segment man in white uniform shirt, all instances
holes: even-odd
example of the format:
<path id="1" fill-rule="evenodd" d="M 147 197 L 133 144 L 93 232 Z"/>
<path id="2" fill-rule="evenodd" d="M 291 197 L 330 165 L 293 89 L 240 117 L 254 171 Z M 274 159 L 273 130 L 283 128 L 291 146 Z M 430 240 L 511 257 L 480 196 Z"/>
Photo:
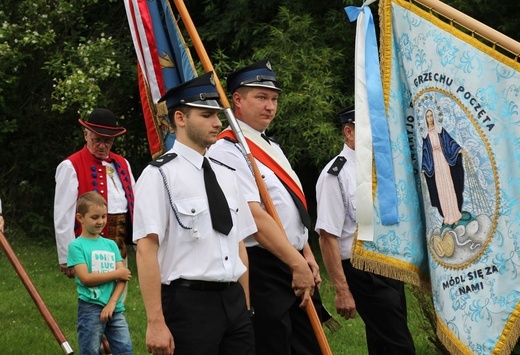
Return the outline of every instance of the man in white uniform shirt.
<path id="1" fill-rule="evenodd" d="M 276 211 L 283 225 L 283 230 L 266 211 L 260 197 L 259 190 L 248 163 L 230 128 L 223 131 L 217 143 L 208 150 L 211 156 L 235 168 L 258 229 L 255 235 L 245 240 L 250 263 L 250 282 L 251 304 L 255 311 L 254 323 L 257 355 L 322 354 L 308 317 L 303 307 L 309 302 L 314 302 L 318 317 L 322 315 L 321 299 L 315 286 L 321 282 L 318 266 L 308 242 L 308 229 L 311 221 L 306 209 L 306 202 L 300 181 L 278 144 L 265 135 L 265 131 L 275 117 L 281 88 L 268 60 L 262 60 L 231 73 L 227 79 L 228 92 L 233 95 L 233 111 L 255 159 Z"/>
<path id="2" fill-rule="evenodd" d="M 321 173 L 316 186 L 317 206 L 317 219 L 315 229 L 320 236 L 320 245 L 324 263 L 336 293 L 335 302 L 337 313 L 346 319 L 355 318 L 357 310 L 365 323 L 368 351 L 370 355 L 415 355 L 414 343 L 407 325 L 407 313 L 404 286 L 402 282 L 354 268 L 350 261 L 356 227 L 356 187 L 355 144 L 355 111 L 353 105 L 341 111 L 339 116 L 345 140 L 343 149 L 338 156 L 329 162 Z"/>
<path id="3" fill-rule="evenodd" d="M 222 125 L 218 117 L 221 107 L 217 100 L 218 96 L 211 72 L 168 90 L 161 100 L 166 102 L 171 123 L 175 127 L 176 139 L 172 149 L 145 168 L 136 185 L 134 240 L 137 244 L 137 264 L 140 284 L 147 315 L 146 344 L 149 352 L 156 354 L 212 354 L 229 355 L 254 353 L 254 337 L 249 308 L 247 257 L 243 239 L 256 232 L 256 226 L 232 168 L 205 156 L 207 148 L 215 142 Z M 223 207 L 216 210 L 212 208 L 212 192 L 218 192 Z M 210 187 L 206 174 L 213 170 L 218 183 Z"/>
<path id="4" fill-rule="evenodd" d="M 116 242 L 124 259 L 126 259 L 126 244 L 131 244 L 131 226 L 134 196 L 133 187 L 135 181 L 128 161 L 120 155 L 111 151 L 115 138 L 124 134 L 127 129 L 116 126 L 116 117 L 112 112 L 106 109 L 97 108 L 93 110 L 87 122 L 79 118 L 79 122 L 84 128 L 84 138 L 86 142 L 85 147 L 64 160 L 58 165 L 55 176 L 56 184 L 54 207 L 54 220 L 55 234 L 60 270 L 69 277 L 74 277 L 74 268 L 66 268 L 68 244 L 81 234 L 81 225 L 76 219 L 76 203 L 78 196 L 86 192 L 95 191 L 101 194 L 107 200 L 108 206 L 107 224 L 101 235 Z"/>

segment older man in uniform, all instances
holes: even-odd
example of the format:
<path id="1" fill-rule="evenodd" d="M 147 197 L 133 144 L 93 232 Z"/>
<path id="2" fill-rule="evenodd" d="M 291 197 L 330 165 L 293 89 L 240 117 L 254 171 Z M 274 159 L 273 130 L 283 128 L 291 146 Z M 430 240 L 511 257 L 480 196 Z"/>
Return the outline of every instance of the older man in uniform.
<path id="1" fill-rule="evenodd" d="M 356 194 L 355 145 L 355 111 L 353 105 L 339 112 L 345 143 L 343 149 L 339 155 L 328 163 L 321 173 L 316 186 L 317 206 L 317 219 L 315 230 L 320 236 L 320 245 L 325 266 L 327 270 L 336 293 L 335 302 L 337 312 L 346 319 L 354 318 L 357 310 L 365 323 L 368 349 L 370 355 L 415 355 L 414 343 L 407 325 L 407 313 L 404 286 L 402 282 L 354 268 L 350 262 L 351 253 L 356 227 Z"/>

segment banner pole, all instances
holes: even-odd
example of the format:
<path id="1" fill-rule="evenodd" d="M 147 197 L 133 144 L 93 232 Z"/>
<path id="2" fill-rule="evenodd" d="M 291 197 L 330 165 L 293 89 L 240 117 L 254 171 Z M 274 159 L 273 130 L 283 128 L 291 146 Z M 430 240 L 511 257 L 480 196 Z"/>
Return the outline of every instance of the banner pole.
<path id="1" fill-rule="evenodd" d="M 276 222 L 282 231 L 285 233 L 283 226 L 268 192 L 257 165 L 256 161 L 249 148 L 242 131 L 234 115 L 229 102 L 222 86 L 220 80 L 215 72 L 212 64 L 185 5 L 183 0 L 173 0 L 200 59 L 206 72 L 213 72 L 217 89 L 222 103 L 225 109 L 225 114 L 232 129 L 239 142 L 242 146 L 249 161 L 252 167 L 254 175 L 259 191 L 261 199 L 265 206 L 266 210 L 269 214 Z M 312 300 L 307 303 L 305 308 L 320 346 L 321 351 L 325 355 L 332 355 L 332 353 Z"/>
<path id="2" fill-rule="evenodd" d="M 57 323 L 48 309 L 41 296 L 32 282 L 32 281 L 25 270 L 2 232 L 0 232 L 0 244 L 5 253 L 33 300 L 48 326 L 65 354 L 69 355 L 74 353 L 68 342 L 59 327 Z"/>
<path id="3" fill-rule="evenodd" d="M 433 10 L 447 19 L 453 21 L 496 45 L 497 45 L 515 55 L 517 59 L 520 55 L 520 42 L 516 41 L 515 40 L 467 15 L 444 3 L 438 0 L 411 0 L 429 9 Z"/>

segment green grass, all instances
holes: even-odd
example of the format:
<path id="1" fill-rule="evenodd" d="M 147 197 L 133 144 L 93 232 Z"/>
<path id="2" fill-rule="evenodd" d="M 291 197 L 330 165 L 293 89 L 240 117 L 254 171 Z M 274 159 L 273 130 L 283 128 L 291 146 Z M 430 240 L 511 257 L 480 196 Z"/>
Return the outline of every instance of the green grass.
<path id="1" fill-rule="evenodd" d="M 0 337 L 0 354 L 22 354 L 36 355 L 63 354 L 62 350 L 5 254 L 0 251 Z M 78 354 L 76 329 L 77 301 L 74 281 L 61 274 L 57 262 L 56 250 L 53 235 L 43 241 L 16 236 L 14 239 L 7 230 L 9 242 L 32 281 L 71 347 Z M 333 291 L 324 271 L 322 273 L 323 281 L 321 291 L 325 306 L 342 325 L 341 329 L 334 333 L 324 329 L 334 354 L 343 355 L 367 355 L 364 325 L 359 315 L 353 320 L 340 319 L 335 312 Z M 140 293 L 135 262 L 135 252 L 130 247 L 129 256 L 129 265 L 134 276 L 129 285 L 125 305 L 127 318 L 132 338 L 135 354 L 147 354 L 145 345 L 146 317 Z M 414 339 L 418 355 L 436 354 L 435 349 L 428 339 L 428 332 L 424 330 L 425 322 L 416 299 L 408 291 L 409 326 Z"/>

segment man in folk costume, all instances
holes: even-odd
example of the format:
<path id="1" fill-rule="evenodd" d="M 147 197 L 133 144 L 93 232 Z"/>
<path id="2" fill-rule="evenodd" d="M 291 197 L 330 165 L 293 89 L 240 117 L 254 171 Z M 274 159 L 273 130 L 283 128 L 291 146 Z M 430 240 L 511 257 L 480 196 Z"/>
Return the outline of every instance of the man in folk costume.
<path id="1" fill-rule="evenodd" d="M 265 135 L 265 131 L 275 116 L 279 95 L 281 90 L 268 60 L 262 60 L 229 75 L 227 80 L 228 92 L 232 93 L 234 114 L 245 136 L 283 226 L 285 233 L 265 210 L 259 194 L 259 190 L 247 160 L 232 131 L 228 128 L 222 132 L 217 143 L 209 149 L 209 155 L 236 169 L 243 190 L 258 229 L 257 233 L 245 239 L 249 259 L 251 305 L 255 310 L 254 323 L 257 355 L 270 354 L 322 354 L 304 307 L 309 302 L 314 301 L 318 315 L 322 312 L 321 300 L 315 286 L 320 283 L 319 269 L 308 242 L 308 230 L 311 221 L 306 209 L 306 202 L 299 179 L 278 144 Z"/>
<path id="2" fill-rule="evenodd" d="M 83 149 L 73 154 L 60 163 L 57 168 L 55 177 L 56 185 L 54 207 L 54 218 L 55 232 L 60 270 L 69 277 L 74 277 L 74 272 L 72 268 L 67 268 L 67 252 L 69 243 L 81 234 L 81 226 L 76 219 L 76 203 L 78 196 L 86 192 L 95 191 L 102 195 L 108 202 L 108 209 L 107 224 L 101 235 L 116 242 L 124 259 L 126 259 L 126 243 L 131 243 L 131 224 L 133 211 L 134 197 L 133 187 L 135 182 L 128 161 L 120 155 L 110 152 L 115 138 L 124 134 L 126 129 L 116 125 L 116 117 L 110 110 L 98 108 L 93 110 L 87 122 L 79 118 L 79 122 L 84 128 L 84 136 L 86 143 Z"/>

